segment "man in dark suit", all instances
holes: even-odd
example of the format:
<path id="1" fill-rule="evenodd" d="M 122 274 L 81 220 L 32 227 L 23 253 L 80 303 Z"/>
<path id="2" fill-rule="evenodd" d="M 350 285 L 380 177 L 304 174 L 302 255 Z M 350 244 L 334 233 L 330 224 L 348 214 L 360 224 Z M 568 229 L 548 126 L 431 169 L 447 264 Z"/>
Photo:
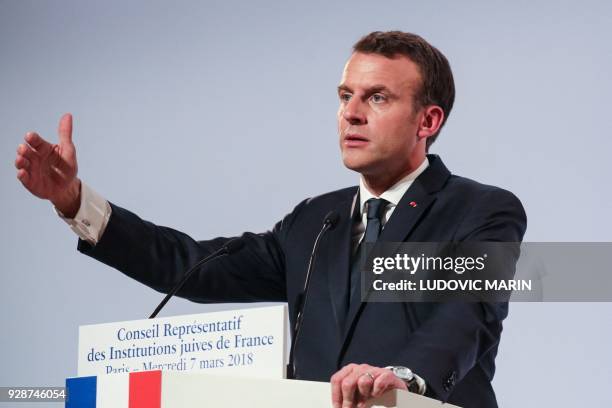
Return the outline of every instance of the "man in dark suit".
<path id="1" fill-rule="evenodd" d="M 242 238 L 246 245 L 237 253 L 208 265 L 189 281 L 179 295 L 198 302 L 251 301 L 287 301 L 294 321 L 297 301 L 302 291 L 312 246 L 327 213 L 334 210 L 339 216 L 336 226 L 324 236 L 313 272 L 300 340 L 295 350 L 296 378 L 325 381 L 331 379 L 334 406 L 354 406 L 391 388 L 406 389 L 464 406 L 493 407 L 497 405 L 491 385 L 495 359 L 507 303 L 362 303 L 357 293 L 359 260 L 367 242 L 521 241 L 526 227 L 526 218 L 519 200 L 510 192 L 450 174 L 438 156 L 425 154 L 451 111 L 454 98 L 454 84 L 449 64 L 439 51 L 416 35 L 399 32 L 373 32 L 359 41 L 346 65 L 338 91 L 340 102 L 338 125 L 343 163 L 361 174 L 360 185 L 304 200 L 270 231 L 261 234 L 245 233 Z M 60 123 L 60 144 L 52 146 L 35 133 L 26 134 L 26 144 L 20 145 L 16 161 L 19 179 L 33 194 L 50 200 L 81 238 L 77 249 L 160 291 L 168 292 L 190 266 L 226 243 L 230 238 L 197 241 L 180 232 L 144 221 L 132 213 L 104 200 L 76 177 L 76 153 L 71 137 L 71 116 L 65 114 Z"/>

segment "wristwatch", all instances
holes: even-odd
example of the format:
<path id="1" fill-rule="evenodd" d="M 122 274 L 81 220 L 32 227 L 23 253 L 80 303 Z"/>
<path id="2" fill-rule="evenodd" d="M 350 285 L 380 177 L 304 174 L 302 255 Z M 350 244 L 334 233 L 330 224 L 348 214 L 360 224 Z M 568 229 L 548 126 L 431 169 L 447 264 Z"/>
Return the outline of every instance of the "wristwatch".
<path id="1" fill-rule="evenodd" d="M 426 391 L 426 384 L 424 380 L 420 377 L 412 372 L 409 368 L 401 366 L 388 366 L 384 368 L 391 370 L 395 376 L 404 381 L 407 385 L 408 391 L 422 395 L 424 395 Z"/>

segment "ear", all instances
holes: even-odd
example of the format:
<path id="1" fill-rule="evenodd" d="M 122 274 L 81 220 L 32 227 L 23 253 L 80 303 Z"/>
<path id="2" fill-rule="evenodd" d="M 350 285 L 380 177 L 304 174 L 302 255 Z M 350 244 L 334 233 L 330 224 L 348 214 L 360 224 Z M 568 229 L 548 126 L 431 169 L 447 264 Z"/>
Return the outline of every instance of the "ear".
<path id="1" fill-rule="evenodd" d="M 445 115 L 443 109 L 436 105 L 429 105 L 424 108 L 421 113 L 417 135 L 419 139 L 423 139 L 435 135 L 439 131 L 442 124 L 444 120 Z"/>

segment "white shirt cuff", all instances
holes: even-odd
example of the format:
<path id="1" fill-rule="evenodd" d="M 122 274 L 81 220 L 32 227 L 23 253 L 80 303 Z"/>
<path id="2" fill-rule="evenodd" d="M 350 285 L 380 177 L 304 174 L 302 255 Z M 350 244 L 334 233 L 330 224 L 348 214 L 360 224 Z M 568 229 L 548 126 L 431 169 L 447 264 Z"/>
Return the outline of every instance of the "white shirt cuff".
<path id="1" fill-rule="evenodd" d="M 58 210 L 54 208 L 55 212 L 62 218 L 79 237 L 92 245 L 96 245 L 102 236 L 110 218 L 111 212 L 111 207 L 107 200 L 97 193 L 82 181 L 81 186 L 81 201 L 79 210 L 73 219 L 67 218 Z"/>

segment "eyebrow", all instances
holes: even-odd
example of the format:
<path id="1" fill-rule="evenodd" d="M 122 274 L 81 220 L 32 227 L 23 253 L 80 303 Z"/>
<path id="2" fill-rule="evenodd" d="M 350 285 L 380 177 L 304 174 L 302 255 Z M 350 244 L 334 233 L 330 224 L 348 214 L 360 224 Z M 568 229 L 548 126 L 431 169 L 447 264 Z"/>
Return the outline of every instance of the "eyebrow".
<path id="1" fill-rule="evenodd" d="M 369 87 L 365 89 L 365 95 L 369 95 L 380 92 L 384 92 L 389 94 L 392 96 L 396 96 L 388 87 L 382 84 L 376 84 L 374 85 Z M 342 84 L 338 86 L 338 93 L 342 92 L 343 91 L 349 92 L 353 92 L 351 88 L 346 85 Z"/>

